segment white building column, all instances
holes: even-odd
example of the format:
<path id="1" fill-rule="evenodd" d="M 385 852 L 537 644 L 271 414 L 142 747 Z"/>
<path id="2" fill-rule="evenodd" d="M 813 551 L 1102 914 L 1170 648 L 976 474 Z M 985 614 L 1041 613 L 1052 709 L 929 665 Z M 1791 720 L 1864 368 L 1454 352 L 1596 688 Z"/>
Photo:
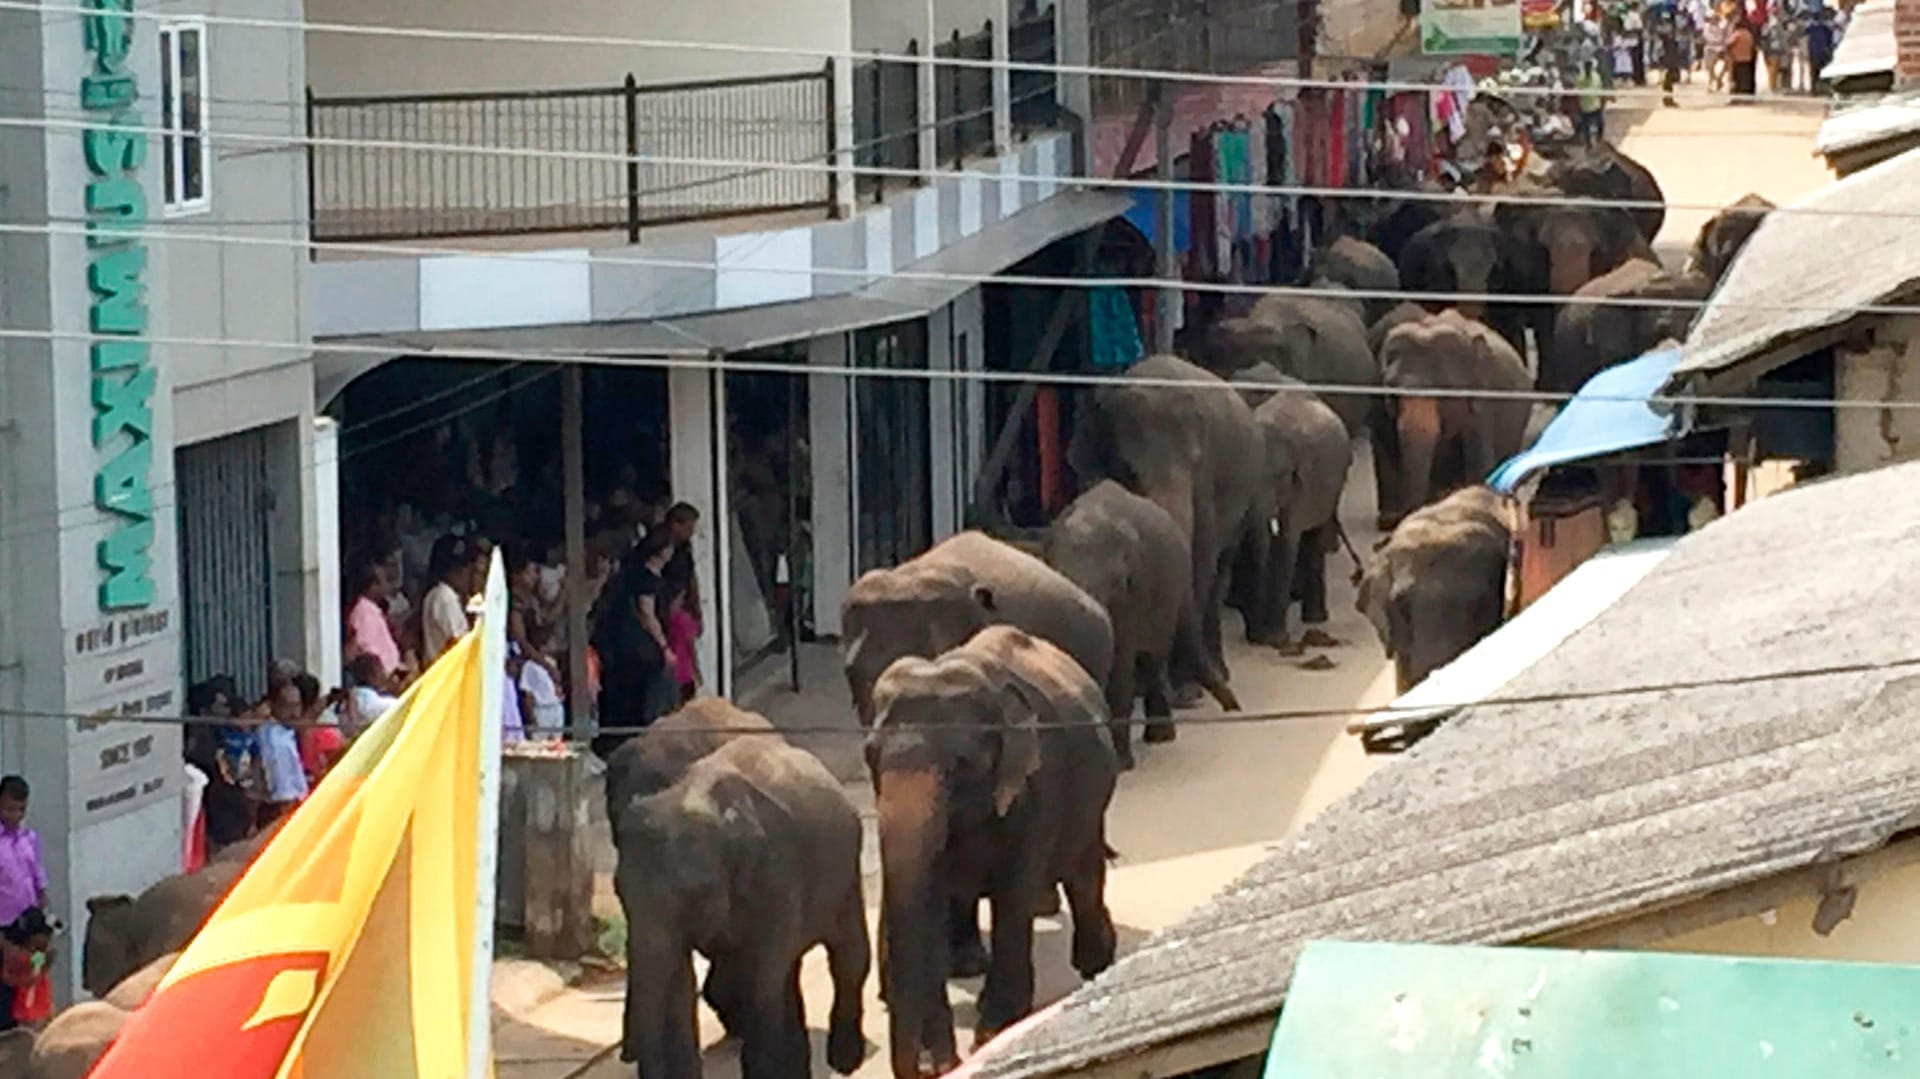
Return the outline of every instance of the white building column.
<path id="1" fill-rule="evenodd" d="M 832 91 L 834 103 L 832 145 L 836 148 L 833 158 L 836 196 L 832 212 L 836 217 L 850 217 L 856 212 L 858 200 L 858 182 L 853 170 L 855 156 L 852 149 L 856 140 L 855 92 L 854 73 L 857 63 L 849 57 L 837 57 L 832 62 Z"/>
<path id="2" fill-rule="evenodd" d="M 725 478 L 725 401 L 724 372 L 717 368 L 675 367 L 668 371 L 669 456 L 673 498 L 688 502 L 701 512 L 693 546 L 703 605 L 700 616 L 704 630 L 696 650 L 705 691 L 724 696 L 732 689 L 731 608 L 731 525 Z"/>
<path id="3" fill-rule="evenodd" d="M 1054 0 L 1054 8 L 1057 64 L 1070 67 L 1085 67 L 1091 64 L 1091 42 L 1089 0 Z M 1089 76 L 1063 74 L 1058 77 L 1058 92 L 1061 105 L 1082 119 L 1090 122 L 1092 117 L 1091 84 Z M 1075 162 L 1076 173 L 1087 176 L 1088 161 Z"/>
<path id="4" fill-rule="evenodd" d="M 854 576 L 854 437 L 850 378 L 842 374 L 811 374 L 808 385 L 813 589 L 813 616 L 816 635 L 836 638 L 841 630 L 841 606 Z M 850 363 L 850 335 L 837 334 L 813 339 L 809 342 L 809 363 L 825 367 L 844 367 Z"/>
<path id="5" fill-rule="evenodd" d="M 932 173 L 938 167 L 938 110 L 937 79 L 942 72 L 941 67 L 929 61 L 941 40 L 938 30 L 936 0 L 922 0 L 922 25 L 920 39 L 923 44 L 921 56 L 929 60 L 918 65 L 917 77 L 919 129 L 918 135 L 920 168 L 923 175 Z"/>
<path id="6" fill-rule="evenodd" d="M 309 593 L 309 609 L 317 611 L 318 646 L 309 650 L 311 667 L 325 686 L 341 685 L 343 661 L 343 589 L 339 524 L 340 518 L 338 425 L 330 418 L 322 416 L 305 421 L 311 426 L 311 499 L 313 588 Z"/>
<path id="7" fill-rule="evenodd" d="M 1006 67 L 995 67 L 992 73 L 993 117 L 993 136 L 996 155 L 1005 154 L 1012 145 L 1012 110 L 1011 71 Z M 1010 30 L 1012 4 L 1001 6 L 996 17 L 992 19 L 992 56 L 997 61 L 1006 62 L 1010 57 Z"/>

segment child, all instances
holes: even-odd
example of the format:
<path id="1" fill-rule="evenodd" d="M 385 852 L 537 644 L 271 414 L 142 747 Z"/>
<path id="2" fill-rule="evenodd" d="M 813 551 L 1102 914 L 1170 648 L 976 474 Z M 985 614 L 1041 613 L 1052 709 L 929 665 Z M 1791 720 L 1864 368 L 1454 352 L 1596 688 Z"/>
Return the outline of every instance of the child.
<path id="1" fill-rule="evenodd" d="M 323 697 L 319 680 L 310 673 L 302 672 L 293 679 L 300 694 L 302 704 L 301 725 L 297 732 L 297 742 L 302 763 L 310 787 L 316 786 L 344 749 L 344 737 L 328 710 L 337 702 L 339 692 Z"/>
<path id="2" fill-rule="evenodd" d="M 0 778 L 0 926 L 8 925 L 31 908 L 46 908 L 48 882 L 41 855 L 41 844 L 36 832 L 25 823 L 30 793 L 28 782 L 18 774 Z"/>
<path id="3" fill-rule="evenodd" d="M 47 972 L 53 958 L 52 940 L 54 928 L 40 907 L 33 907 L 21 914 L 0 933 L 0 1000 L 5 1006 L 0 1011 L 0 1031 L 37 1026 L 52 1016 L 50 984 Z"/>
<path id="4" fill-rule="evenodd" d="M 260 758 L 265 778 L 266 797 L 258 823 L 262 827 L 279 820 L 306 798 L 309 792 L 309 785 L 301 757 L 295 729 L 305 711 L 300 687 L 291 677 L 277 685 L 269 698 L 256 708 L 256 713 L 264 709 L 268 718 L 257 731 Z"/>
<path id="5" fill-rule="evenodd" d="M 559 738 L 564 731 L 565 719 L 564 697 L 555 678 L 551 660 L 546 651 L 552 636 L 552 626 L 536 623 L 528 628 L 528 640 L 533 652 L 522 667 L 518 687 L 526 700 L 525 715 L 530 722 L 530 735 L 537 740 Z"/>
<path id="6" fill-rule="evenodd" d="M 357 737 L 397 703 L 393 676 L 383 670 L 377 659 L 369 661 L 367 655 L 357 657 L 347 665 L 345 673 L 349 688 L 339 710 L 342 717 L 341 725 L 347 738 Z"/>

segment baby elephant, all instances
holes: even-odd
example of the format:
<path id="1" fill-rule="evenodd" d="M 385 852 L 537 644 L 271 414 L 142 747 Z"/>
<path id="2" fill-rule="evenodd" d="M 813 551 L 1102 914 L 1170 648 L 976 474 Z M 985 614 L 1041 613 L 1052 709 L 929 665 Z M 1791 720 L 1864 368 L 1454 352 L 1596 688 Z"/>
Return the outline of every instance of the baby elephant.
<path id="1" fill-rule="evenodd" d="M 691 954 L 698 949 L 712 964 L 705 992 L 730 1032 L 740 1037 L 744 1079 L 807 1079 L 811 1056 L 799 983 L 800 958 L 818 944 L 826 946 L 835 991 L 829 1028 L 828 1062 L 843 1075 L 856 1070 L 864 1055 L 861 990 L 871 964 L 860 879 L 861 823 L 840 784 L 812 754 L 774 738 L 743 738 L 727 743 L 688 766 L 678 783 L 626 804 L 617 824 L 616 890 L 628 923 L 628 975 L 621 1059 L 638 1064 L 639 1079 L 697 1079 L 702 1073 Z"/>
<path id="2" fill-rule="evenodd" d="M 938 1074 L 959 1062 L 946 990 L 949 956 L 941 930 L 942 914 L 954 899 L 987 895 L 993 907 L 991 956 L 976 1023 L 977 1045 L 1029 1012 L 1033 1003 L 1032 925 L 1036 898 L 1060 883 L 1072 908 L 1072 964 L 1090 978 L 1113 962 L 1116 935 L 1104 898 L 1106 867 L 1105 816 L 1119 772 L 1100 687 L 1071 657 L 1046 641 L 1005 625 L 990 627 L 935 660 L 901 657 L 884 672 L 875 689 L 876 724 L 868 742 L 868 762 L 875 781 L 884 896 L 882 980 L 888 1000 L 891 1064 L 895 1079 L 919 1079 L 924 1053 Z"/>

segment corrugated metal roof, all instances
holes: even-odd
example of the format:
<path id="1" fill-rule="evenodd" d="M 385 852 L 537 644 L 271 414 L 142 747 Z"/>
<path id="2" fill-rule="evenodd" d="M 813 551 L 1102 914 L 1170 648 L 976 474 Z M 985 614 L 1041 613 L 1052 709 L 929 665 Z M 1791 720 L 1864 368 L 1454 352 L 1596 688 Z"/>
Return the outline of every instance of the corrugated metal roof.
<path id="1" fill-rule="evenodd" d="M 1920 822 L 1920 746 L 1911 735 L 1920 695 L 1920 462 L 1807 484 L 1745 507 L 1688 536 L 1621 600 L 1508 685 L 1500 696 L 1528 700 L 1473 706 L 1376 774 L 1224 891 L 1067 998 L 1050 1017 L 991 1047 L 977 1069 L 981 1079 L 1017 1079 L 1072 1070 L 1272 1015 L 1280 1005 L 1301 946 L 1313 939 L 1518 943 L 1706 895 L 1877 846 Z"/>
<path id="2" fill-rule="evenodd" d="M 1822 124 L 1815 134 L 1815 151 L 1824 156 L 1840 154 L 1920 131 L 1920 94 L 1905 93 L 1881 97 L 1870 102 L 1836 110 Z"/>
<path id="3" fill-rule="evenodd" d="M 1835 49 L 1834 56 L 1822 73 L 1825 79 L 1834 80 L 1893 71 L 1897 65 L 1897 52 L 1893 24 L 1894 0 L 1866 0 L 1853 8 L 1847 27 Z"/>
<path id="4" fill-rule="evenodd" d="M 1847 323 L 1864 307 L 1888 303 L 1913 290 L 1920 277 L 1920 152 L 1910 151 L 1835 182 L 1791 205 L 1818 213 L 1769 213 L 1735 260 L 1689 334 L 1668 389 L 1679 393 L 1695 380 L 1742 364 L 1818 331 Z"/>
<path id="5" fill-rule="evenodd" d="M 1873 1079 L 1914 1074 L 1917 1033 L 1909 1019 L 1920 990 L 1920 966 L 1646 953 L 1325 942 L 1308 945 L 1293 975 L 1293 987 L 1266 1061 L 1265 1079 L 1616 1079 L 1694 1079 L 1701 1076 L 1818 1076 L 1822 1079 Z"/>

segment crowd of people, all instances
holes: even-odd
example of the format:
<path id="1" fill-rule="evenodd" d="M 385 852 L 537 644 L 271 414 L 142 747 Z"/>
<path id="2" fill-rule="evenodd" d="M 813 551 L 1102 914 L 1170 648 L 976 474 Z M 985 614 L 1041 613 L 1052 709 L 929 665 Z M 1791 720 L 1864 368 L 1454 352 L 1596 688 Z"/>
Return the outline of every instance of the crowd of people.
<path id="1" fill-rule="evenodd" d="M 1588 43 L 1577 84 L 1583 122 L 1598 112 L 1601 89 L 1624 85 L 1649 86 L 1655 73 L 1671 107 L 1676 85 L 1702 71 L 1709 90 L 1749 98 L 1758 92 L 1760 69 L 1765 68 L 1769 89 L 1817 91 L 1824 70 L 1831 61 L 1847 15 L 1819 0 L 1659 0 L 1653 4 L 1588 1 L 1578 24 Z"/>

